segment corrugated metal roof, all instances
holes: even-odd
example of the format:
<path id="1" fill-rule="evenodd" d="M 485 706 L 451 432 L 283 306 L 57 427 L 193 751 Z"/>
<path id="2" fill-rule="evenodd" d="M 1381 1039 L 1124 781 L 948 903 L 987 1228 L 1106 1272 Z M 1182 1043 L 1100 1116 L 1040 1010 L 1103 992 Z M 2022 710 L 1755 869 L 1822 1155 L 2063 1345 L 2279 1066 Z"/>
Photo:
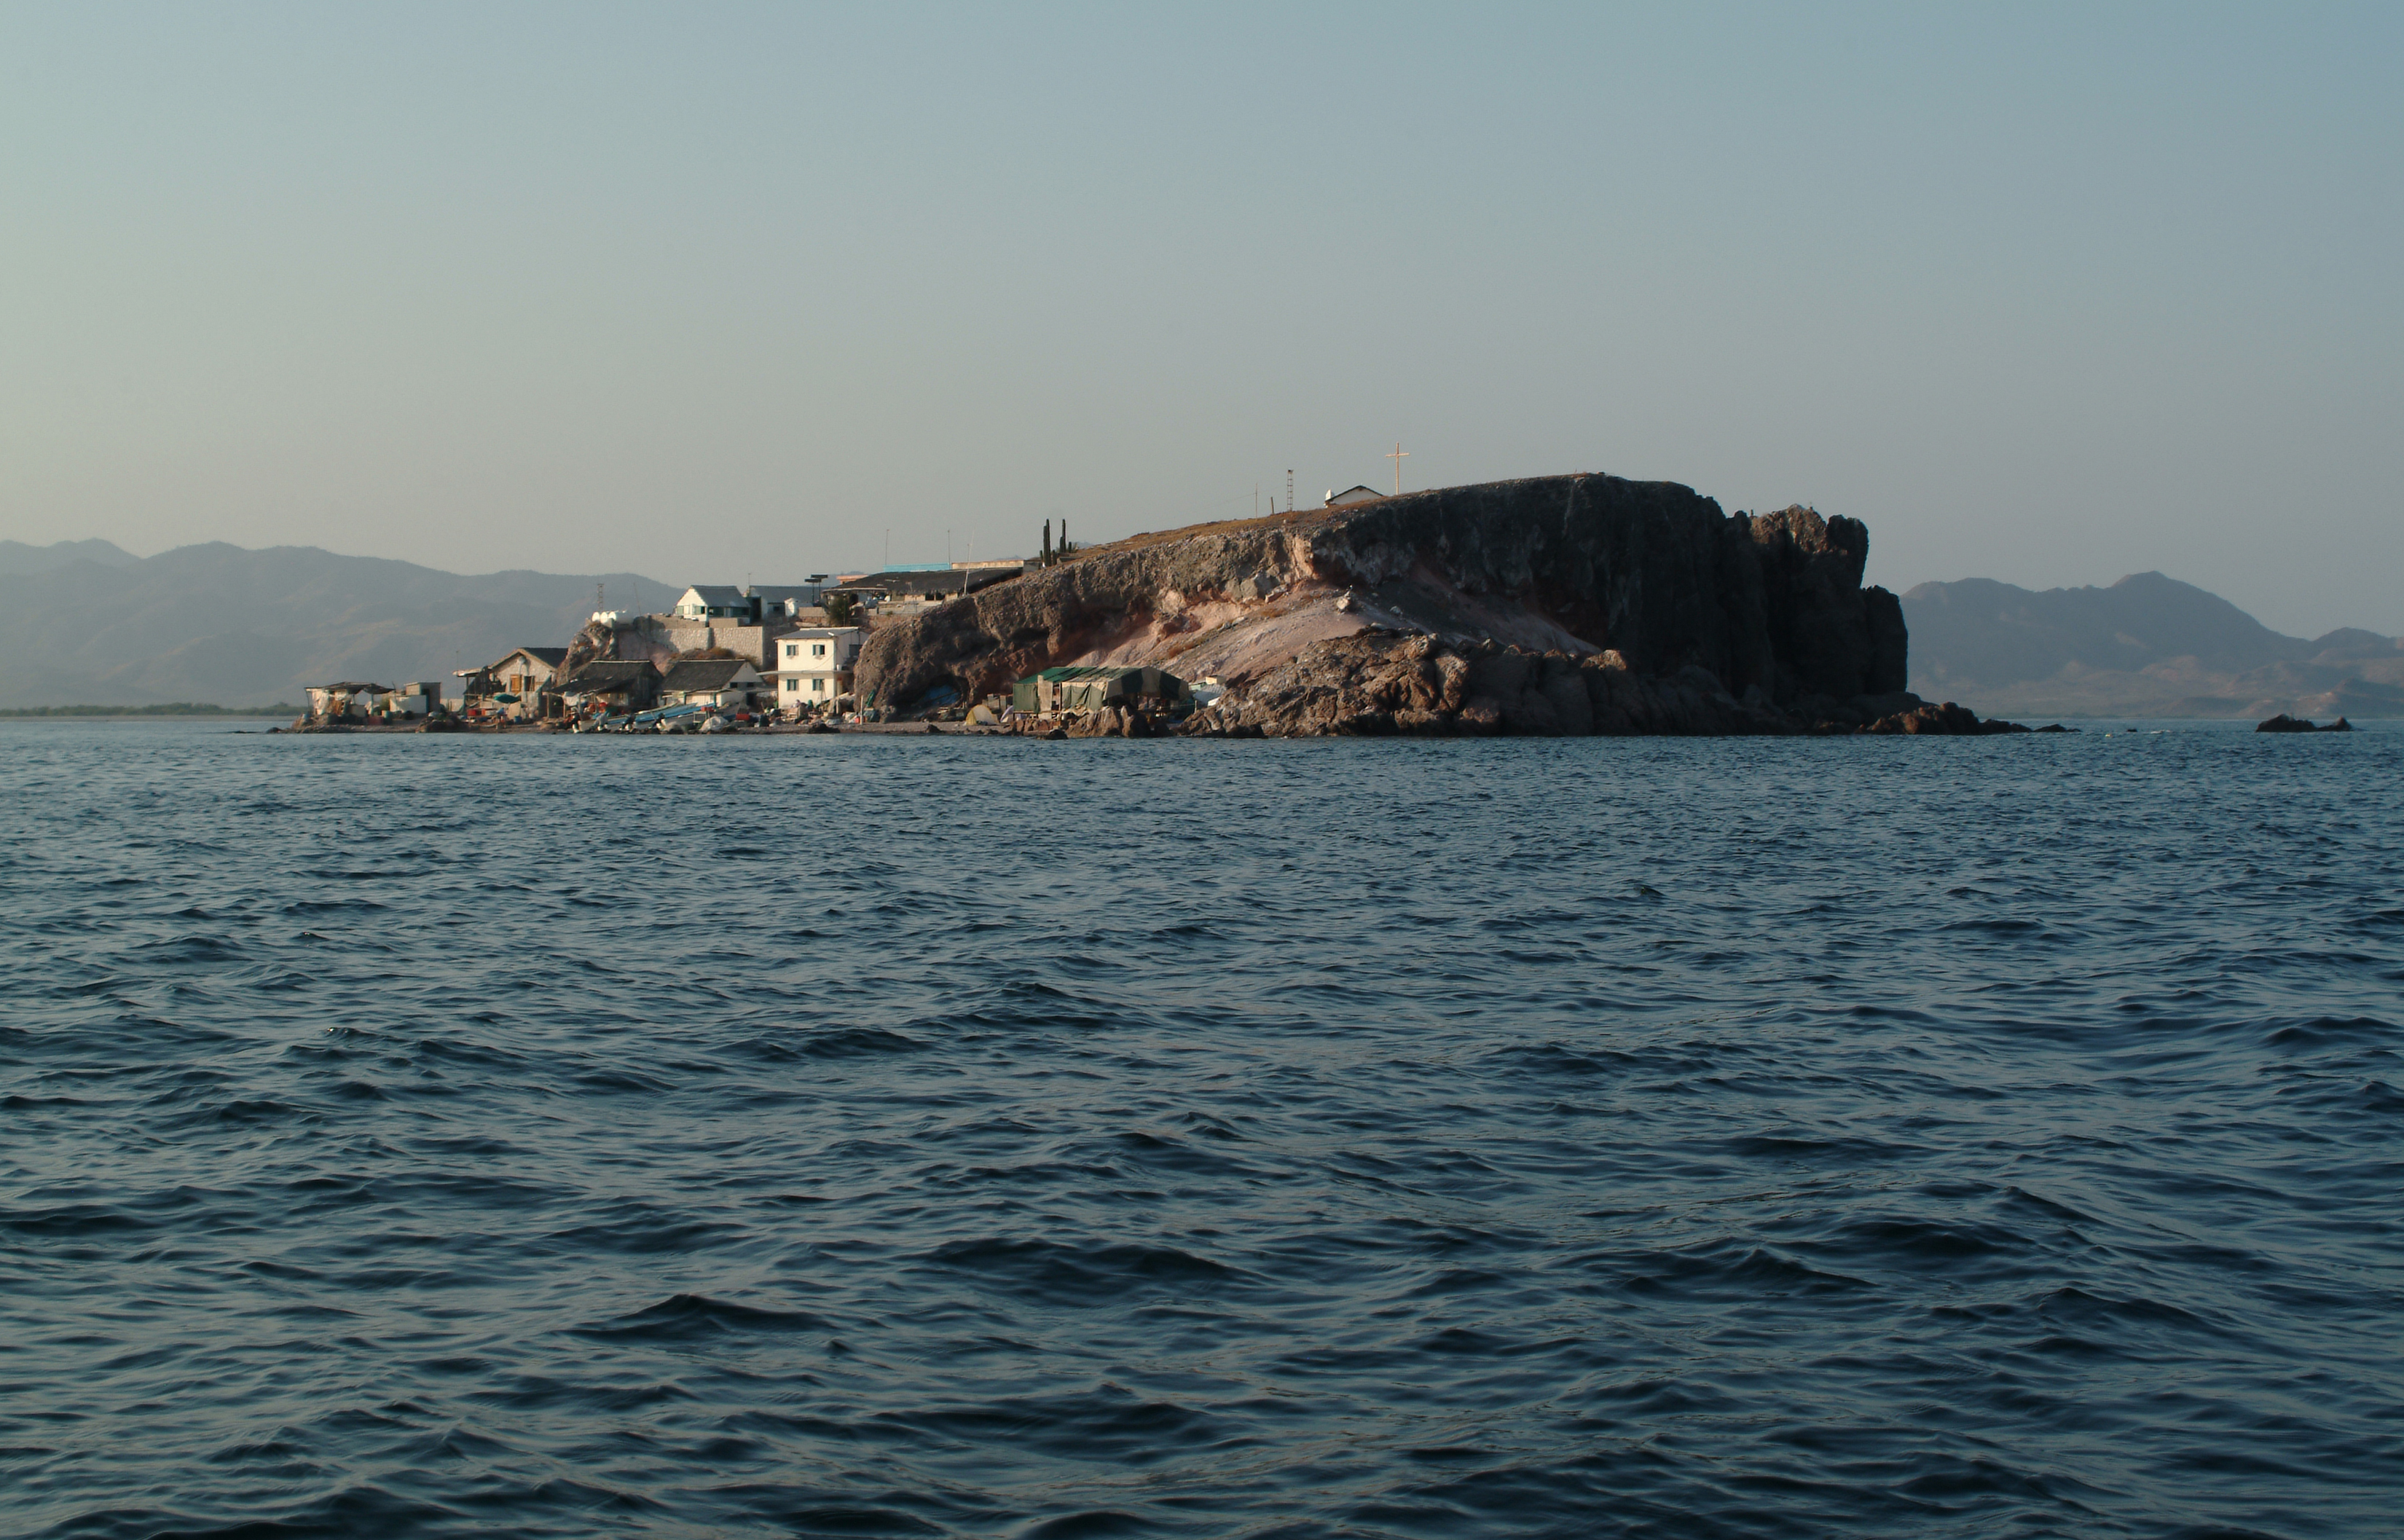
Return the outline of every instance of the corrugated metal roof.
<path id="1" fill-rule="evenodd" d="M 637 679 L 652 666 L 641 660 L 596 660 L 586 663 L 566 680 L 562 688 L 566 692 L 621 687 L 627 682 Z"/>
<path id="2" fill-rule="evenodd" d="M 665 693 L 671 693 L 725 689 L 748 664 L 747 660 L 737 658 L 719 660 L 688 660 L 674 663 L 662 680 L 661 688 Z"/>

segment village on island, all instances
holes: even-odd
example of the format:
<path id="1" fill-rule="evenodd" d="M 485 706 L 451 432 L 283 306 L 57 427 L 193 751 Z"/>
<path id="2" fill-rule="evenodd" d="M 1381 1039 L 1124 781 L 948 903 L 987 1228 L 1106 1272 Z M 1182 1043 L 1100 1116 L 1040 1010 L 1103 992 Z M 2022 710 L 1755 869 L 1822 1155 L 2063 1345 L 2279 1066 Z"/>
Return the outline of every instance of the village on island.
<path id="1" fill-rule="evenodd" d="M 539 731 L 702 733 L 897 729 L 894 711 L 854 690 L 854 666 L 865 639 L 875 628 L 1064 559 L 1075 549 L 1064 535 L 1055 546 L 1046 522 L 1041 555 L 892 567 L 875 572 L 811 575 L 800 584 L 690 585 L 664 613 L 598 609 L 569 646 L 524 645 L 483 665 L 456 671 L 450 690 L 440 679 L 402 682 L 342 681 L 308 687 L 308 709 L 293 730 Z M 909 730 L 1033 732 L 1074 735 L 1107 718 L 1117 732 L 1166 729 L 1222 693 L 1215 678 L 1187 681 L 1154 666 L 1051 667 L 1018 681 L 1011 693 L 969 703 L 945 691 L 911 702 Z M 1373 493 L 1357 488 L 1330 497 L 1331 505 Z"/>
<path id="2" fill-rule="evenodd" d="M 810 576 L 790 584 L 692 585 L 661 611 L 608 607 L 606 589 L 566 645 L 524 645 L 448 679 L 388 685 L 352 679 L 311 687 L 297 732 L 947 733 L 1064 737 L 1962 735 L 2076 731 L 2004 721 L 1907 689 L 1909 637 L 1898 596 L 1864 580 L 1869 532 L 1861 521 L 1804 507 L 1731 513 L 1687 486 L 1579 472 L 1404 493 L 1353 486 L 1301 511 L 1289 491 L 1282 511 L 1130 535 L 1085 551 L 1044 524 L 1038 555 Z M 2349 731 L 2281 715 L 2260 724 L 2262 732 Z"/>

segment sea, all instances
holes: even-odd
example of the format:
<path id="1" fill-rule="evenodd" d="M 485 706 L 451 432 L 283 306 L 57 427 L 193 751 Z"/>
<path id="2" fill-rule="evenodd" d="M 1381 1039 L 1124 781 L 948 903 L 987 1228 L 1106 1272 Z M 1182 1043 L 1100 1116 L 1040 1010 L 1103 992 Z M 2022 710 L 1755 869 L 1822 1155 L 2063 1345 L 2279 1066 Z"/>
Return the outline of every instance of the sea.
<path id="1" fill-rule="evenodd" d="M 2396 1536 L 2404 1522 L 2404 727 L 2277 737 L 2229 723 L 2090 723 L 2076 735 L 1967 739 L 1121 742 L 950 737 L 286 736 L 223 723 L 39 721 L 0 731 L 0 1533 L 43 1536 Z"/>

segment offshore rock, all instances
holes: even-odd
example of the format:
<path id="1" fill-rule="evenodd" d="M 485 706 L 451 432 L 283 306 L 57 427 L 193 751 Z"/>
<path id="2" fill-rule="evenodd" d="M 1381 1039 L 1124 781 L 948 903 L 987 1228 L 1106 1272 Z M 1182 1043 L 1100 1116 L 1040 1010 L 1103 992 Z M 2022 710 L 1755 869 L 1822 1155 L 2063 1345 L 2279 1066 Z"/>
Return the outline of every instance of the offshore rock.
<path id="1" fill-rule="evenodd" d="M 1966 708 L 1950 702 L 1939 705 L 1922 705 L 1876 720 L 1861 731 L 1880 735 L 1978 735 L 2033 731 L 2024 724 L 1996 720 L 1981 720 Z"/>
<path id="2" fill-rule="evenodd" d="M 2256 731 L 2261 733 L 2353 732 L 2350 721 L 2341 716 L 2326 727 L 2317 726 L 2309 720 L 2297 718 L 2282 713 L 2257 723 Z"/>
<path id="3" fill-rule="evenodd" d="M 1206 525 L 1101 546 L 876 629 L 862 650 L 856 678 L 863 697 L 902 709 L 942 686 L 976 700 L 1054 665 L 1143 665 L 1224 681 L 1228 694 L 1186 731 L 1332 734 L 1684 734 L 1852 732 L 1924 707 L 1903 690 L 1908 644 L 1898 600 L 1862 582 L 1869 539 L 1862 523 L 1801 508 L 1734 516 L 1684 485 L 1574 474 L 1436 490 L 1291 515 Z M 1954 718 L 1932 709 L 1894 732 L 1961 732 Z"/>

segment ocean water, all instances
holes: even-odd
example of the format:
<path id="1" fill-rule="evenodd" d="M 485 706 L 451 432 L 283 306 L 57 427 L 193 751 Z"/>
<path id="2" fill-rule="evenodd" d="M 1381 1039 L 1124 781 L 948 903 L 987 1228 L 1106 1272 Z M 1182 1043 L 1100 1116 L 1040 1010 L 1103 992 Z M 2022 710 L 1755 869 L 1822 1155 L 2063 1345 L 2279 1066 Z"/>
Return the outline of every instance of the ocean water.
<path id="1" fill-rule="evenodd" d="M 23 723 L 0 730 L 0 1532 L 41 1535 L 2373 1536 L 2404 1524 L 2404 730 L 2287 739 L 2212 725 L 1992 740 L 1356 742 L 277 737 L 184 724 Z"/>

